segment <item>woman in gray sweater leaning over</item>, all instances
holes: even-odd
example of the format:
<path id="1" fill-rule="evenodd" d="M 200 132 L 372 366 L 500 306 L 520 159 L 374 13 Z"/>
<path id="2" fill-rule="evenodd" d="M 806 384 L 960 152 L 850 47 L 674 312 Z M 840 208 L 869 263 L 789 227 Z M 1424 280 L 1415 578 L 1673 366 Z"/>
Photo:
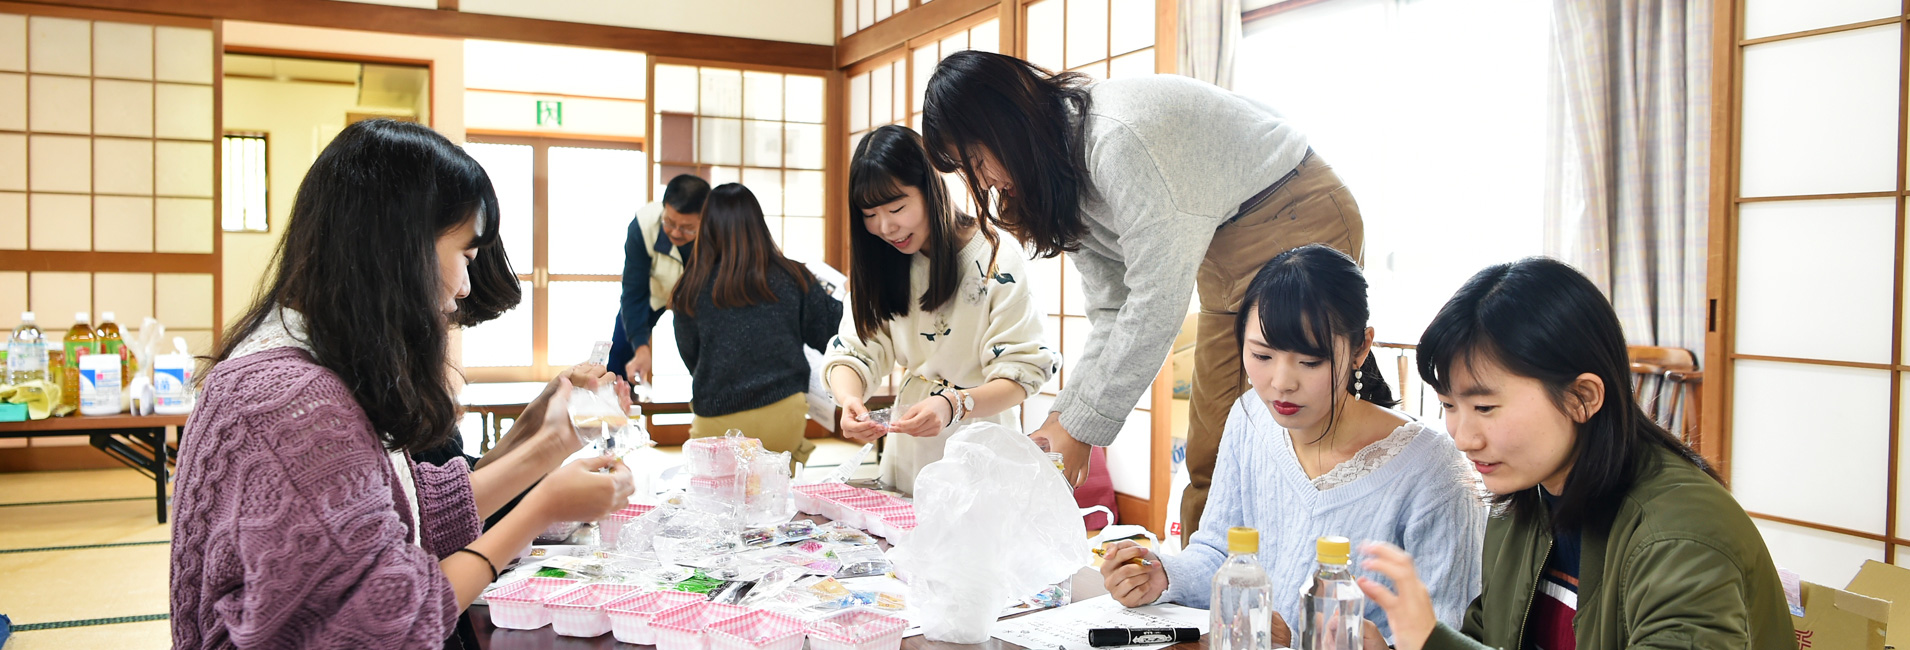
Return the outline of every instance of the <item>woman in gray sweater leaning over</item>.
<path id="1" fill-rule="evenodd" d="M 715 188 L 707 199 L 696 247 L 670 301 L 679 351 L 692 375 L 692 437 L 722 436 L 728 429 L 738 429 L 773 452 L 791 452 L 792 462 L 803 463 L 815 446 L 803 438 L 810 367 L 801 347 L 807 346 L 822 352 L 841 322 L 842 305 L 803 265 L 784 256 L 770 237 L 760 204 L 750 189 L 732 182 Z"/>
<path id="2" fill-rule="evenodd" d="M 1191 479 L 1183 505 L 1184 537 L 1197 527 L 1231 405 L 1248 390 L 1233 326 L 1246 289 L 1255 273 L 1281 251 L 1321 242 L 1360 260 L 1363 232 L 1359 210 L 1345 186 L 1290 121 L 1259 102 L 1184 76 L 1159 75 L 1094 83 L 1079 73 L 1052 74 L 1018 58 L 967 50 L 945 58 L 928 81 L 923 133 L 939 170 L 963 174 L 982 216 L 1047 257 L 1069 252 L 1082 275 L 1093 334 L 1046 422 L 1033 436 L 1062 454 L 1076 485 L 1087 471 L 1088 445 L 1110 445 L 1166 357 L 1198 285 L 1200 302 L 1187 460 Z"/>

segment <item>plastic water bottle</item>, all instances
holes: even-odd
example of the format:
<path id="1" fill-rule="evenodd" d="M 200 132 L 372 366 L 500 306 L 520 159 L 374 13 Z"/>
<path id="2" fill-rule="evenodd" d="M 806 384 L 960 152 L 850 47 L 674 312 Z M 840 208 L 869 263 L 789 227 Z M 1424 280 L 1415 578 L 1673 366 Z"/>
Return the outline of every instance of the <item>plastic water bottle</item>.
<path id="1" fill-rule="evenodd" d="M 1272 646 L 1272 586 L 1269 578 L 1257 559 L 1260 534 L 1253 528 L 1235 527 L 1228 530 L 1229 556 L 1213 577 L 1210 605 L 1209 650 L 1269 650 Z"/>
<path id="2" fill-rule="evenodd" d="M 1362 629 L 1364 609 L 1364 597 L 1350 569 L 1350 539 L 1343 537 L 1321 537 L 1317 542 L 1317 567 L 1309 587 L 1303 598 L 1303 619 L 1298 648 L 1302 650 L 1360 650 L 1362 646 Z"/>
<path id="3" fill-rule="evenodd" d="M 17 384 L 31 381 L 48 379 L 48 354 L 44 334 L 37 326 L 34 312 L 26 311 L 21 314 L 21 322 L 8 340 L 7 351 L 7 373 L 5 379 L 6 383 Z"/>

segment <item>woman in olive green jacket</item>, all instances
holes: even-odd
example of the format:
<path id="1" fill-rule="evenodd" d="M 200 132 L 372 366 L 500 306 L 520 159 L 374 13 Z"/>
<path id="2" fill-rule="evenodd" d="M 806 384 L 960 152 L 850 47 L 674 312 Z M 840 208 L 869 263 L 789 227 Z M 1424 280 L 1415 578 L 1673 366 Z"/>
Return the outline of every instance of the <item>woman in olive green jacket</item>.
<path id="1" fill-rule="evenodd" d="M 1623 332 L 1609 303 L 1588 279 L 1554 259 L 1534 258 L 1486 269 L 1469 280 L 1430 323 L 1417 349 L 1420 375 L 1439 392 L 1453 440 L 1478 469 L 1502 511 L 1487 523 L 1482 588 L 1457 631 L 1435 621 L 1428 595 L 1407 554 L 1387 544 L 1366 545 L 1364 566 L 1390 579 L 1393 589 L 1363 578 L 1360 586 L 1388 613 L 1399 649 L 1470 648 L 1565 650 L 1619 648 L 1796 648 L 1796 642 L 1779 579 L 1758 530 L 1703 460 L 1641 411 L 1629 388 L 1629 365 Z"/>

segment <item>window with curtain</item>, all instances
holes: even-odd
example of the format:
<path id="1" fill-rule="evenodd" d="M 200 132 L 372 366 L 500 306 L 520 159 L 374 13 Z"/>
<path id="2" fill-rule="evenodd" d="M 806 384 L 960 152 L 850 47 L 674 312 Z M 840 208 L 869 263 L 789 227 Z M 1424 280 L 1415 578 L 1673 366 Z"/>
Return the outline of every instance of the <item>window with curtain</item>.
<path id="1" fill-rule="evenodd" d="M 1371 322 L 1380 341 L 1415 343 L 1429 320 L 1466 279 L 1486 265 L 1542 253 L 1549 3 L 1524 0 L 1331 0 L 1247 22 L 1238 56 L 1235 91 L 1265 102 L 1293 120 L 1352 190 L 1363 212 L 1366 275 L 1370 283 Z"/>

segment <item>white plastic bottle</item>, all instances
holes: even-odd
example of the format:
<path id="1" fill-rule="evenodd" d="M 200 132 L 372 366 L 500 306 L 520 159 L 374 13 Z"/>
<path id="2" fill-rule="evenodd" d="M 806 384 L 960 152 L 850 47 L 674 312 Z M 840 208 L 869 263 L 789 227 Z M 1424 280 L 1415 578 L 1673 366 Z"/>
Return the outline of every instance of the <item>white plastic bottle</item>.
<path id="1" fill-rule="evenodd" d="M 1364 597 L 1350 569 L 1350 539 L 1330 536 L 1318 538 L 1316 571 L 1302 602 L 1303 615 L 1297 648 L 1304 650 L 1360 650 L 1362 646 L 1362 628 L 1364 609 Z"/>
<path id="2" fill-rule="evenodd" d="M 1253 528 L 1235 527 L 1228 530 L 1229 556 L 1214 575 L 1210 605 L 1209 650 L 1267 650 L 1272 647 L 1271 618 L 1273 613 L 1271 581 L 1258 561 L 1259 533 Z"/>
<path id="3" fill-rule="evenodd" d="M 79 369 L 80 411 L 83 416 L 106 416 L 119 414 L 122 409 L 121 398 L 123 385 L 120 376 L 123 369 L 118 355 L 90 354 L 80 358 Z"/>
<path id="4" fill-rule="evenodd" d="M 153 371 L 153 411 L 162 415 L 175 415 L 186 414 L 191 411 L 194 396 L 192 388 L 194 360 L 187 350 L 183 339 L 175 338 L 176 353 L 155 355 Z"/>
<path id="5" fill-rule="evenodd" d="M 37 326 L 34 312 L 26 311 L 21 314 L 21 322 L 8 340 L 6 376 L 2 379 L 7 383 L 18 384 L 31 381 L 48 379 L 48 353 L 44 333 Z"/>

